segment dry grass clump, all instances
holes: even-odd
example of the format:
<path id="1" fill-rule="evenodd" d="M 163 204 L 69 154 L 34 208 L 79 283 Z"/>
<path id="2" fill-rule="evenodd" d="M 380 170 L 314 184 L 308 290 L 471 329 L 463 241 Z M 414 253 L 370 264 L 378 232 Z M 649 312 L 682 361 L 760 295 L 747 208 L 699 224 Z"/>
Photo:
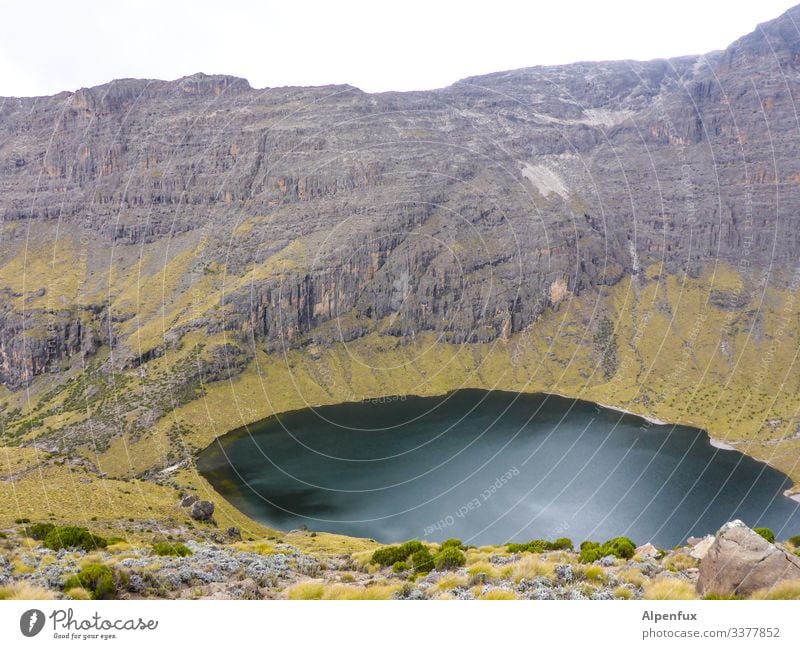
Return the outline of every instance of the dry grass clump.
<path id="1" fill-rule="evenodd" d="M 106 551 L 114 554 L 135 552 L 136 550 L 141 549 L 141 546 L 137 546 L 129 542 L 125 541 L 122 541 L 109 545 L 105 548 Z"/>
<path id="2" fill-rule="evenodd" d="M 494 589 L 482 594 L 478 595 L 478 599 L 483 600 L 514 600 L 518 599 L 517 595 L 511 591 L 500 589 Z"/>
<path id="3" fill-rule="evenodd" d="M 55 593 L 44 588 L 29 583 L 25 581 L 19 581 L 4 586 L 0 586 L 0 600 L 49 600 L 54 599 Z"/>
<path id="4" fill-rule="evenodd" d="M 511 578 L 517 583 L 524 579 L 530 580 L 536 577 L 546 577 L 551 579 L 555 577 L 554 565 L 541 559 L 535 555 L 531 554 L 522 557 L 517 563 L 513 564 Z"/>
<path id="5" fill-rule="evenodd" d="M 500 578 L 501 574 L 498 567 L 486 561 L 479 561 L 467 566 L 467 572 L 470 576 L 474 577 L 482 573 L 486 575 L 488 579 L 495 579 Z"/>
<path id="6" fill-rule="evenodd" d="M 265 542 L 237 542 L 233 546 L 237 551 L 255 553 L 263 556 L 274 554 L 276 551 L 272 544 Z"/>
<path id="7" fill-rule="evenodd" d="M 307 581 L 297 583 L 287 588 L 285 592 L 288 600 L 315 600 L 322 599 L 325 592 L 325 584 L 318 581 Z"/>
<path id="8" fill-rule="evenodd" d="M 689 555 L 682 552 L 675 552 L 664 558 L 662 562 L 663 566 L 671 570 L 678 572 L 695 567 L 699 564 L 699 560 L 694 558 Z"/>
<path id="9" fill-rule="evenodd" d="M 608 576 L 605 569 L 601 566 L 597 565 L 587 565 L 581 569 L 585 578 L 585 580 L 603 583 L 607 580 Z"/>
<path id="10" fill-rule="evenodd" d="M 353 553 L 350 556 L 355 566 L 360 570 L 366 572 L 369 568 L 374 551 L 372 550 L 366 550 Z"/>
<path id="11" fill-rule="evenodd" d="M 466 565 L 470 566 L 476 563 L 488 562 L 489 557 L 494 553 L 492 550 L 484 550 L 480 549 L 478 550 L 468 550 L 466 553 Z"/>
<path id="12" fill-rule="evenodd" d="M 664 578 L 652 581 L 645 586 L 644 593 L 644 599 L 649 600 L 691 600 L 699 598 L 693 585 L 682 580 L 671 578 Z"/>
<path id="13" fill-rule="evenodd" d="M 438 592 L 444 592 L 456 589 L 456 588 L 465 587 L 469 584 L 469 578 L 466 576 L 454 574 L 451 573 L 444 576 L 428 589 L 430 594 Z"/>
<path id="14" fill-rule="evenodd" d="M 617 586 L 612 592 L 615 599 L 630 600 L 635 598 L 634 594 L 628 587 L 624 586 Z"/>
<path id="15" fill-rule="evenodd" d="M 31 565 L 30 565 L 21 558 L 14 558 L 11 562 L 12 569 L 14 574 L 21 575 L 29 574 L 34 572 L 35 568 Z"/>
<path id="16" fill-rule="evenodd" d="M 332 584 L 325 587 L 321 599 L 330 600 L 385 600 L 392 599 L 393 594 L 399 590 L 400 586 L 397 584 L 370 585 L 366 587 L 362 587 L 348 584 Z"/>
<path id="17" fill-rule="evenodd" d="M 616 576 L 619 581 L 630 584 L 638 588 L 642 587 L 648 580 L 638 568 L 627 568 L 626 569 L 622 569 L 616 572 Z"/>
<path id="18" fill-rule="evenodd" d="M 751 599 L 768 600 L 796 600 L 800 599 L 800 580 L 788 580 L 776 583 L 772 588 L 759 590 L 752 594 Z"/>
<path id="19" fill-rule="evenodd" d="M 84 588 L 80 587 L 69 588 L 65 593 L 65 595 L 68 599 L 75 600 L 92 600 L 92 594 Z"/>

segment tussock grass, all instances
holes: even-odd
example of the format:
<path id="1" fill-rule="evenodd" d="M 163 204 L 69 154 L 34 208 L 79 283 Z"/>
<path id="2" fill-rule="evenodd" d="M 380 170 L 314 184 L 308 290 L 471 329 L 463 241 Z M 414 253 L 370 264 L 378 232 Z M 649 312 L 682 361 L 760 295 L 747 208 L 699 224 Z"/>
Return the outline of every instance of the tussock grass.
<path id="1" fill-rule="evenodd" d="M 92 600 L 92 594 L 84 588 L 80 587 L 69 588 L 65 593 L 65 595 L 68 599 L 75 600 Z"/>
<path id="2" fill-rule="evenodd" d="M 693 585 L 682 580 L 670 578 L 661 578 L 650 582 L 645 586 L 644 593 L 644 599 L 649 600 L 691 600 L 699 598 Z"/>
<path id="3" fill-rule="evenodd" d="M 522 557 L 518 562 L 511 564 L 512 568 L 511 577 L 514 582 L 518 583 L 524 579 L 530 580 L 536 577 L 546 577 L 551 579 L 555 577 L 554 565 L 534 555 L 529 554 Z"/>
<path id="4" fill-rule="evenodd" d="M 466 565 L 470 566 L 476 563 L 487 562 L 489 558 L 495 552 L 491 550 L 485 550 L 468 550 L 466 553 Z"/>
<path id="5" fill-rule="evenodd" d="M 632 585 L 639 588 L 649 581 L 638 568 L 627 568 L 626 569 L 622 569 L 616 572 L 616 576 L 618 580 Z"/>
<path id="6" fill-rule="evenodd" d="M 487 561 L 479 561 L 472 564 L 467 567 L 467 573 L 473 577 L 481 573 L 485 573 L 488 579 L 496 579 L 500 577 L 500 572 L 497 567 Z"/>
<path id="7" fill-rule="evenodd" d="M 446 592 L 461 587 L 466 587 L 469 583 L 469 579 L 467 576 L 452 574 L 447 574 L 430 587 L 428 590 L 430 594 L 438 592 Z"/>
<path id="8" fill-rule="evenodd" d="M 682 552 L 674 552 L 663 559 L 662 564 L 664 567 L 678 571 L 683 571 L 687 569 L 695 567 L 699 564 L 700 561 Z"/>
<path id="9" fill-rule="evenodd" d="M 306 581 L 297 583 L 287 588 L 285 592 L 288 600 L 315 600 L 322 599 L 326 588 L 324 583 L 317 581 Z"/>
<path id="10" fill-rule="evenodd" d="M 346 584 L 332 584 L 324 588 L 322 599 L 329 600 L 385 600 L 392 599 L 392 595 L 400 589 L 400 585 L 371 585 L 364 587 Z"/>
<path id="11" fill-rule="evenodd" d="M 350 555 L 353 562 L 356 567 L 360 570 L 366 572 L 371 562 L 371 559 L 373 554 L 373 550 L 363 550 L 365 551 L 355 552 Z"/>
<path id="12" fill-rule="evenodd" d="M 483 600 L 514 600 L 518 599 L 517 595 L 513 592 L 506 590 L 499 589 L 495 589 L 487 592 L 478 596 L 478 599 Z"/>
<path id="13" fill-rule="evenodd" d="M 634 593 L 626 586 L 617 586 L 612 592 L 613 596 L 617 599 L 630 600 L 635 598 Z"/>
<path id="14" fill-rule="evenodd" d="M 796 600 L 800 599 L 800 580 L 786 580 L 778 583 L 771 588 L 759 590 L 752 594 L 751 599 L 768 600 Z"/>
<path id="15" fill-rule="evenodd" d="M 266 542 L 238 542 L 234 544 L 234 548 L 238 551 L 252 553 L 267 556 L 275 553 L 276 551 L 275 547 L 271 544 Z"/>
<path id="16" fill-rule="evenodd" d="M 125 541 L 121 541 L 116 543 L 109 545 L 105 548 L 107 552 L 115 554 L 130 553 L 135 553 L 135 551 L 141 550 L 143 546 L 136 545 L 132 543 Z"/>
<path id="17" fill-rule="evenodd" d="M 604 583 L 608 578 L 607 572 L 602 566 L 596 565 L 586 565 L 582 570 L 584 576 L 587 580 L 595 582 Z"/>
<path id="18" fill-rule="evenodd" d="M 11 565 L 13 570 L 13 574 L 20 575 L 30 574 L 30 573 L 34 572 L 35 568 L 24 561 L 20 558 L 16 558 L 11 561 Z"/>
<path id="19" fill-rule="evenodd" d="M 55 598 L 55 593 L 44 588 L 29 583 L 25 581 L 19 581 L 4 586 L 0 586 L 0 600 L 50 600 Z"/>

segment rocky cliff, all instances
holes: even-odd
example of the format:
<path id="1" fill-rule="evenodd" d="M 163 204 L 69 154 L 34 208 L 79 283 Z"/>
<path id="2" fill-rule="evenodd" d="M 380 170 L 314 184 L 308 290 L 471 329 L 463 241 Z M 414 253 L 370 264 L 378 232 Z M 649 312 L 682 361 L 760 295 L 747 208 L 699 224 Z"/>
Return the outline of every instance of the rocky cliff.
<path id="1" fill-rule="evenodd" d="M 466 79 L 436 91 L 368 94 L 350 86 L 254 89 L 244 79 L 198 74 L 172 82 L 128 79 L 50 97 L 0 99 L 0 381 L 13 391 L 32 384 L 38 376 L 102 366 L 113 384 L 115 372 L 147 374 L 147 365 L 192 336 L 204 337 L 212 347 L 186 361 L 186 373 L 168 385 L 179 404 L 198 395 L 196 383 L 234 376 L 258 353 L 352 341 L 374 332 L 411 342 L 428 333 L 447 343 L 504 341 L 574 299 L 656 269 L 659 275 L 692 278 L 723 268 L 736 270 L 740 284 L 710 284 L 707 301 L 726 312 L 744 313 L 769 286 L 793 294 L 800 241 L 800 124 L 793 96 L 800 91 L 800 6 L 716 53 L 647 62 L 620 61 L 525 69 Z M 606 379 L 616 372 L 613 323 L 599 313 L 590 323 Z M 161 383 L 137 405 L 158 403 L 165 387 Z M 86 403 L 106 403 L 102 390 L 95 386 Z M 170 407 L 140 417 L 143 427 Z"/>

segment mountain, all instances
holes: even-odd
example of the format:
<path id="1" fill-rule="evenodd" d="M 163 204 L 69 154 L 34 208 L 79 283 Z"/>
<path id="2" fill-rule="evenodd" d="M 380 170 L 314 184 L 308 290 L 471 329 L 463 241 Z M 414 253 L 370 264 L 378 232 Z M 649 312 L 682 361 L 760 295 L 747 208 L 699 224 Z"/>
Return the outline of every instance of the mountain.
<path id="1" fill-rule="evenodd" d="M 794 98 L 800 91 L 800 7 L 794 8 L 717 53 L 646 62 L 620 61 L 529 68 L 465 79 L 437 91 L 369 94 L 350 86 L 254 89 L 242 78 L 200 74 L 173 81 L 127 79 L 49 97 L 0 99 L 0 374 L 5 446 L 78 458 L 88 475 L 173 480 L 166 468 L 191 465 L 192 454 L 219 433 L 289 407 L 407 391 L 429 393 L 466 385 L 564 392 L 676 421 L 693 423 L 798 477 L 800 378 L 794 366 L 800 317 L 796 296 L 800 250 L 800 120 Z"/>

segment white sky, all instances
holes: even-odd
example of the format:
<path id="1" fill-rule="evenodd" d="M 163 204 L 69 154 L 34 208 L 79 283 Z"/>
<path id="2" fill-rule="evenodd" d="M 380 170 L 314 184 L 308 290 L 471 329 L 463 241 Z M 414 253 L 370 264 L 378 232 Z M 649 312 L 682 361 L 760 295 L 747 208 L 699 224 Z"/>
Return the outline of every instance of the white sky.
<path id="1" fill-rule="evenodd" d="M 760 23 L 775 18 L 791 6 L 792 0 L 667 0 L 657 3 L 646 0 L 516 0 L 453 1 L 409 0 L 394 3 L 333 0 L 328 2 L 216 0 L 146 0 L 124 2 L 111 0 L 0 0 L 0 96 L 44 95 L 104 83 L 115 78 L 130 77 L 172 79 L 198 72 L 231 74 L 247 78 L 254 87 L 348 83 L 369 91 L 425 89 L 444 86 L 466 76 L 535 65 L 609 59 L 648 59 L 706 52 L 722 48 Z"/>

